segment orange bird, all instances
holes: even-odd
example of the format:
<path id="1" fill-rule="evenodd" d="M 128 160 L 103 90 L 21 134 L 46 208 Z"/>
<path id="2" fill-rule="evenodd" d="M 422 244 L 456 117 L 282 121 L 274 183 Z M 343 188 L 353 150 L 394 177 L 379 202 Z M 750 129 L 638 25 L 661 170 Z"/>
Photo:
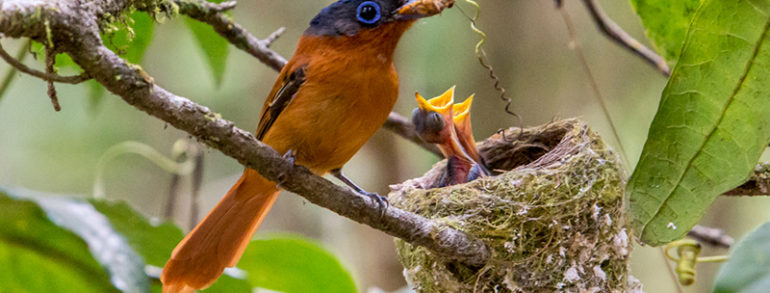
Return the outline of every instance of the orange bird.
<path id="1" fill-rule="evenodd" d="M 413 23 L 415 19 L 439 13 L 434 9 L 412 9 L 426 0 L 340 0 L 323 9 L 313 20 L 299 41 L 295 54 L 282 70 L 261 111 L 260 120 L 255 137 L 292 160 L 319 175 L 329 172 L 358 192 L 376 198 L 386 208 L 385 199 L 377 194 L 366 192 L 344 176 L 341 170 L 343 166 L 386 120 L 398 97 L 398 77 L 392 61 L 397 44 L 402 35 Z M 161 277 L 164 292 L 188 292 L 210 286 L 222 273 L 225 268 L 236 265 L 252 236 L 272 206 L 280 189 L 253 169 L 246 168 L 242 176 L 210 213 L 178 244 L 164 268 Z"/>
<path id="2" fill-rule="evenodd" d="M 454 86 L 440 96 L 427 100 L 418 93 L 415 95 L 419 106 L 413 112 L 412 120 L 418 134 L 424 141 L 436 144 L 447 159 L 447 165 L 446 170 L 436 187 L 441 187 L 468 182 L 482 175 L 486 176 L 491 175 L 478 151 L 472 133 L 470 118 L 470 108 L 474 95 L 470 96 L 466 101 L 453 105 L 454 95 Z"/>

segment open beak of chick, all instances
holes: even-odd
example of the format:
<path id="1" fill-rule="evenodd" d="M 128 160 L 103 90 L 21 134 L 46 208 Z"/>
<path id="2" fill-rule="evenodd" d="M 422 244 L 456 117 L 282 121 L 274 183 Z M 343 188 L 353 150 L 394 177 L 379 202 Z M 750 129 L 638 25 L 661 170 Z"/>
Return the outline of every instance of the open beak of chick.
<path id="1" fill-rule="evenodd" d="M 445 157 L 457 156 L 463 159 L 472 160 L 463 147 L 459 140 L 454 127 L 453 116 L 454 86 L 440 96 L 427 100 L 417 93 L 416 97 L 418 104 L 418 108 L 414 110 L 412 119 L 418 134 L 427 142 L 436 144 L 442 152 Z"/>
<path id="2" fill-rule="evenodd" d="M 461 103 L 453 104 L 453 122 L 459 143 L 463 148 L 471 159 L 477 164 L 478 164 L 480 175 L 490 175 L 490 172 L 487 170 L 486 165 L 477 148 L 473 134 L 471 125 L 470 110 L 475 95 L 472 95 Z"/>
<path id="3" fill-rule="evenodd" d="M 439 187 L 462 183 L 472 180 L 480 176 L 490 175 L 476 148 L 471 131 L 469 114 L 472 97 L 460 104 L 453 105 L 454 95 L 454 86 L 442 95 L 429 100 L 424 99 L 420 94 L 416 94 L 418 106 L 413 112 L 412 120 L 416 131 L 424 141 L 436 144 L 448 160 L 446 173 Z"/>

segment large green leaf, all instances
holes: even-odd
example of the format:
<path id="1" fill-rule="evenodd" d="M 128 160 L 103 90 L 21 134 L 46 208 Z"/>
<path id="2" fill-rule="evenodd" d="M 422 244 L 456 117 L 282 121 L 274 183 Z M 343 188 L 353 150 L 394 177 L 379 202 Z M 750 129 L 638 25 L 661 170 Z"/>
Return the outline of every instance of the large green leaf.
<path id="1" fill-rule="evenodd" d="M 210 67 L 212 75 L 217 86 L 221 84 L 225 71 L 227 58 L 229 51 L 229 42 L 216 33 L 210 25 L 189 18 L 184 20 L 188 27 L 192 32 L 199 44 Z M 210 1 L 213 2 L 222 2 L 220 1 Z"/>
<path id="2" fill-rule="evenodd" d="M 7 190 L 0 189 L 0 273 L 0 292 L 57 292 L 66 287 L 74 292 L 118 292 L 110 281 L 110 276 L 95 259 L 87 243 L 76 234 L 54 223 L 46 212 L 33 201 L 9 197 Z"/>
<path id="3" fill-rule="evenodd" d="M 55 195 L 19 189 L 0 188 L 0 272 L 0 292 L 48 292 L 68 288 L 75 292 L 114 292 L 119 288 L 125 292 L 145 292 L 150 291 L 145 269 L 157 274 L 178 242 L 184 237 L 182 231 L 169 223 L 153 224 L 124 203 L 96 200 L 87 201 L 63 198 Z M 246 272 L 231 269 L 204 292 L 251 292 L 253 286 L 244 275 L 261 287 L 288 292 L 357 292 L 352 279 L 335 257 L 315 244 L 298 238 L 281 238 L 277 239 L 255 241 L 248 248 L 241 263 Z M 160 292 L 160 283 L 155 279 L 151 286 L 151 292 Z M 145 268 L 145 262 L 153 267 Z"/>
<path id="4" fill-rule="evenodd" d="M 181 230 L 169 222 L 155 224 L 150 222 L 125 203 L 99 200 L 89 200 L 94 207 L 108 218 L 115 230 L 119 231 L 128 241 L 130 245 L 138 254 L 142 256 L 147 264 L 162 268 L 178 242 L 182 240 L 183 234 Z M 207 293 L 226 292 L 250 292 L 252 286 L 244 279 L 235 278 L 228 275 L 224 275 L 209 288 L 202 291 Z M 159 290 L 159 284 L 155 284 L 153 291 Z"/>
<path id="5" fill-rule="evenodd" d="M 717 293 L 766 293 L 770 287 L 770 222 L 761 226 L 742 239 L 731 249 L 730 258 L 728 262 L 721 266 L 719 271 L 715 279 L 714 292 Z"/>
<path id="6" fill-rule="evenodd" d="M 659 53 L 668 61 L 669 65 L 675 64 L 678 58 L 688 30 L 692 18 L 701 1 L 699 0 L 631 0 L 632 5 L 642 21 L 648 36 Z"/>
<path id="7" fill-rule="evenodd" d="M 770 36 L 767 31 L 770 26 L 770 0 L 706 0 L 696 13 L 679 61 L 665 90 L 657 113 L 650 128 L 649 135 L 639 162 L 626 188 L 630 204 L 631 222 L 637 235 L 647 244 L 658 245 L 683 237 L 702 216 L 716 197 L 746 180 L 770 140 Z"/>
<path id="8" fill-rule="evenodd" d="M 254 240 L 247 248 L 238 266 L 248 272 L 248 279 L 258 287 L 290 293 L 337 292 L 341 293 L 348 292 L 356 292 L 356 287 L 349 273 L 339 262 L 336 257 L 314 243 L 298 238 L 291 238 L 283 237 L 266 240 Z"/>
<path id="9" fill-rule="evenodd" d="M 55 292 L 62 288 L 73 288 L 72 292 L 104 292 L 117 291 L 116 287 L 125 292 L 150 292 L 149 278 L 145 273 L 145 261 L 159 270 L 164 264 L 174 247 L 183 237 L 181 230 L 169 223 L 152 224 L 124 203 L 96 200 L 87 201 L 63 198 L 59 195 L 48 194 L 21 189 L 0 187 L 0 267 L 2 272 L 9 271 L 13 274 L 0 274 L 0 292 Z M 219 280 L 203 292 L 213 293 L 222 292 L 251 292 L 252 285 L 244 278 L 235 278 L 224 274 Z M 156 280 L 152 285 L 152 292 L 160 292 L 160 285 Z M 38 269 L 50 274 L 44 280 Z"/>
<path id="10" fill-rule="evenodd" d="M 179 241 L 184 237 L 180 229 L 168 222 L 153 224 L 135 211 L 125 203 L 92 199 L 88 201 L 94 206 L 94 208 L 108 218 L 114 229 L 122 234 L 128 240 L 129 244 L 138 254 L 142 256 L 147 264 L 159 267 L 163 267 L 171 252 Z"/>
<path id="11" fill-rule="evenodd" d="M 641 19 L 648 36 L 657 50 L 670 65 L 674 65 L 679 57 L 680 52 L 693 16 L 696 10 L 700 4 L 701 0 L 631 0 L 631 4 L 634 8 Z"/>

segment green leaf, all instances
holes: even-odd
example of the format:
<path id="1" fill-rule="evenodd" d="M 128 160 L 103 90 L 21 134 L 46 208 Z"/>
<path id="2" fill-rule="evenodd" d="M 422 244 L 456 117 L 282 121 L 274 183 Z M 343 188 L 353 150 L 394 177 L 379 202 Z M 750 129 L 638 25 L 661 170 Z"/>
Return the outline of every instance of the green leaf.
<path id="1" fill-rule="evenodd" d="M 115 292 L 119 288 L 124 292 L 150 292 L 149 279 L 145 273 L 145 263 L 162 268 L 176 245 L 183 237 L 182 231 L 170 223 L 152 224 L 125 203 L 97 200 L 87 201 L 63 198 L 57 195 L 0 186 L 0 271 L 12 273 L 0 275 L 0 292 L 55 292 L 65 288 L 73 288 L 71 292 Z M 253 286 L 245 279 L 224 275 L 204 292 L 210 293 L 227 292 L 251 292 Z M 154 282 L 151 287 L 153 292 L 160 291 L 159 282 Z M 39 278 L 44 271 L 47 279 L 43 281 Z"/>
<path id="2" fill-rule="evenodd" d="M 234 293 L 238 292 L 249 293 L 253 292 L 253 287 L 250 282 L 241 276 L 235 277 L 228 275 L 227 270 L 219 279 L 208 288 L 199 292 L 206 293 Z"/>
<path id="3" fill-rule="evenodd" d="M 178 242 L 184 237 L 180 229 L 168 222 L 153 225 L 146 219 L 135 211 L 125 203 L 91 199 L 89 201 L 94 207 L 98 211 L 108 218 L 114 229 L 123 235 L 127 239 L 130 246 L 142 257 L 147 264 L 159 267 L 163 267 L 168 258 Z"/>
<path id="4" fill-rule="evenodd" d="M 101 103 L 105 94 L 105 88 L 101 84 L 94 80 L 87 81 L 88 87 L 88 98 L 89 102 L 90 110 L 95 110 Z"/>
<path id="5" fill-rule="evenodd" d="M 225 71 L 227 58 L 229 51 L 229 44 L 226 40 L 216 33 L 210 25 L 188 18 L 185 22 L 187 26 L 192 32 L 199 44 L 210 67 L 216 86 L 222 85 L 221 84 Z"/>
<path id="6" fill-rule="evenodd" d="M 88 244 L 77 234 L 56 224 L 49 218 L 50 214 L 39 207 L 35 202 L 16 198 L 17 192 L 13 191 L 14 197 L 10 197 L 8 189 L 0 188 L 0 272 L 0 292 L 55 292 L 66 288 L 74 292 L 118 292 L 110 281 L 110 276 L 93 256 L 91 252 L 106 251 L 101 249 L 89 249 Z M 80 209 L 85 215 L 89 215 L 88 209 Z M 101 244 L 116 247 L 102 240 Z M 57 222 L 67 221 L 67 218 L 59 218 Z M 104 232 L 104 230 L 92 230 L 92 232 Z M 129 281 L 128 287 L 134 282 Z"/>
<path id="7" fill-rule="evenodd" d="M 66 54 L 57 54 L 55 61 L 55 68 L 58 69 L 62 68 L 67 69 L 80 70 L 80 67 Z M 45 46 L 43 44 L 36 41 L 32 41 L 30 50 L 42 64 L 45 64 L 46 52 Z"/>
<path id="8" fill-rule="evenodd" d="M 128 61 L 136 64 L 140 63 L 145 52 L 152 40 L 155 23 L 152 18 L 145 13 L 137 11 L 130 15 L 127 21 L 128 25 L 118 24 L 118 30 L 112 34 L 102 34 L 102 38 L 106 46 L 115 52 L 123 53 L 122 57 Z M 66 54 L 57 54 L 55 64 L 57 68 L 67 68 L 80 70 L 80 67 Z M 32 51 L 39 55 L 38 59 L 44 62 L 45 58 L 45 52 L 44 45 L 37 42 L 33 42 L 32 47 Z"/>
<path id="9" fill-rule="evenodd" d="M 756 229 L 741 240 L 731 249 L 730 258 L 728 262 L 721 266 L 715 280 L 714 293 L 748 293 L 752 292 L 761 293 L 767 292 L 770 287 L 770 221 Z"/>
<path id="10" fill-rule="evenodd" d="M 746 180 L 770 140 L 770 68 L 770 16 L 770 0 L 719 1 L 705 0 L 695 16 L 680 59 L 666 87 L 657 113 L 652 123 L 644 150 L 627 187 L 631 220 L 635 232 L 646 244 L 659 245 L 681 238 L 696 224 L 717 196 L 737 186 Z"/>
<path id="11" fill-rule="evenodd" d="M 349 273 L 332 254 L 316 244 L 300 238 L 289 238 L 283 237 L 266 240 L 254 240 L 247 248 L 240 262 L 238 267 L 248 272 L 248 279 L 258 287 L 289 293 L 300 292 L 357 292 L 352 278 Z"/>
<path id="12" fill-rule="evenodd" d="M 668 61 L 669 65 L 674 65 L 679 56 L 683 44 L 692 18 L 701 1 L 697 0 L 631 0 L 632 5 L 642 21 L 648 36 L 659 53 Z"/>
<path id="13" fill-rule="evenodd" d="M 125 52 L 122 56 L 128 61 L 135 64 L 139 64 L 146 50 L 149 46 L 152 40 L 155 22 L 150 16 L 143 12 L 136 11 L 131 14 L 127 20 L 127 25 L 119 24 L 120 29 L 113 34 L 103 34 L 102 37 L 107 47 L 116 52 Z"/>
<path id="14" fill-rule="evenodd" d="M 183 239 L 183 233 L 179 228 L 168 222 L 156 224 L 149 221 L 135 211 L 125 203 L 91 199 L 90 202 L 97 210 L 108 218 L 115 230 L 119 231 L 128 240 L 129 244 L 138 254 L 142 256 L 147 264 L 162 268 L 178 242 Z M 232 277 L 224 274 L 209 288 L 202 291 L 207 293 L 228 292 L 251 292 L 251 286 L 247 280 Z M 154 284 L 153 291 L 159 292 L 160 284 Z"/>

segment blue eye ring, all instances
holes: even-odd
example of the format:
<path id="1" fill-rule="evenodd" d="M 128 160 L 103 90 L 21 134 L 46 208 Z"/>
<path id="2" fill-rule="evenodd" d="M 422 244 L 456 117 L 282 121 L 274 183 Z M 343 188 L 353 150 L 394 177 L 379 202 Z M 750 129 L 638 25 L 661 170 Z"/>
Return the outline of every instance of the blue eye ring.
<path id="1" fill-rule="evenodd" d="M 359 5 L 357 9 L 357 13 L 356 17 L 359 22 L 370 25 L 377 23 L 381 18 L 381 8 L 379 4 L 373 1 L 365 1 Z M 362 13 L 370 14 L 372 10 L 364 10 L 368 8 L 374 8 L 374 15 L 362 15 Z"/>

